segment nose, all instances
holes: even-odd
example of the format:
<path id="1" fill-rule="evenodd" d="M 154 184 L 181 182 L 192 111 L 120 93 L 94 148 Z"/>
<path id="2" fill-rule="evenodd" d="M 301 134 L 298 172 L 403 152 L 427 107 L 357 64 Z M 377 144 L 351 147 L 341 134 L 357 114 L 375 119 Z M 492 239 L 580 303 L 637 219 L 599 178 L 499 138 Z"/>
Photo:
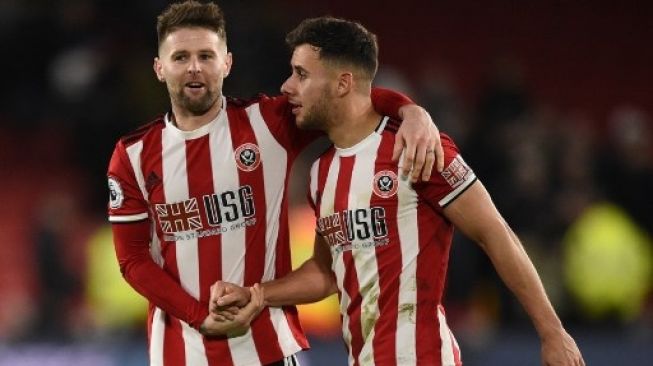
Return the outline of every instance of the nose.
<path id="1" fill-rule="evenodd" d="M 281 93 L 287 95 L 291 94 L 291 90 L 290 85 L 291 81 L 291 77 L 288 77 L 281 86 L 280 91 L 281 89 Z"/>
<path id="2" fill-rule="evenodd" d="M 191 58 L 191 61 L 189 62 L 188 69 L 188 73 L 192 75 L 193 74 L 197 74 L 201 72 L 201 69 L 200 64 L 197 59 L 198 58 Z"/>

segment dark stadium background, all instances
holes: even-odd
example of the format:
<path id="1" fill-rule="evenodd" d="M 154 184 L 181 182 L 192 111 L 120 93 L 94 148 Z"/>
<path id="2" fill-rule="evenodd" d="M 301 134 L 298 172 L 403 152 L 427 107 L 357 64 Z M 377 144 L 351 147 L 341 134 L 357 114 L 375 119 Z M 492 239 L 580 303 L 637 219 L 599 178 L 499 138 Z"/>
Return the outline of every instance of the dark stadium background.
<path id="1" fill-rule="evenodd" d="M 403 91 L 431 112 L 441 130 L 453 136 L 528 250 L 563 321 L 578 342 L 588 365 L 647 364 L 653 357 L 653 200 L 650 193 L 653 186 L 653 6 L 639 1 L 453 1 L 244 1 L 219 1 L 227 16 L 229 46 L 236 62 L 224 88 L 226 95 L 248 97 L 260 92 L 275 94 L 289 71 L 284 35 L 305 17 L 329 14 L 360 21 L 379 36 L 381 67 L 376 84 Z M 0 31 L 2 83 L 0 105 L 0 365 L 145 365 L 144 304 L 120 279 L 105 218 L 106 191 L 105 169 L 116 139 L 167 108 L 166 92 L 153 76 L 151 66 L 156 47 L 155 18 L 167 1 L 1 0 Z M 446 303 L 448 319 L 462 347 L 465 365 L 538 365 L 539 341 L 524 312 L 498 280 L 488 261 L 475 245 L 457 236 L 451 258 Z M 338 330 L 338 316 L 330 302 L 300 310 L 314 349 L 301 355 L 305 366 L 344 364 L 346 358 Z M 311 213 L 303 202 L 306 167 L 319 148 L 313 148 L 296 166 L 292 184 L 294 261 L 299 264 L 311 251 Z"/>

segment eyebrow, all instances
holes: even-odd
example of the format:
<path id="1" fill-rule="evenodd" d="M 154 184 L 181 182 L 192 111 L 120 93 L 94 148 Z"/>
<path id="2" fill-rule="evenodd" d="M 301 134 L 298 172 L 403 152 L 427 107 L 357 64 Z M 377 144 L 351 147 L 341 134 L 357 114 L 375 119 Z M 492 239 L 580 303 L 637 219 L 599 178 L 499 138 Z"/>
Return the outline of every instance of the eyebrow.
<path id="1" fill-rule="evenodd" d="M 181 49 L 177 50 L 174 50 L 171 54 L 171 55 L 186 54 L 191 53 L 191 52 L 185 49 Z M 196 52 L 201 54 L 204 53 L 216 54 L 216 52 L 214 50 L 210 49 L 201 49 Z"/>
<path id="2" fill-rule="evenodd" d="M 299 65 L 292 65 L 293 70 L 295 70 L 297 72 L 301 72 L 308 73 L 308 70 Z"/>
<path id="3" fill-rule="evenodd" d="M 200 53 L 208 53 L 215 54 L 217 53 L 213 50 L 211 49 L 201 49 L 197 52 Z"/>

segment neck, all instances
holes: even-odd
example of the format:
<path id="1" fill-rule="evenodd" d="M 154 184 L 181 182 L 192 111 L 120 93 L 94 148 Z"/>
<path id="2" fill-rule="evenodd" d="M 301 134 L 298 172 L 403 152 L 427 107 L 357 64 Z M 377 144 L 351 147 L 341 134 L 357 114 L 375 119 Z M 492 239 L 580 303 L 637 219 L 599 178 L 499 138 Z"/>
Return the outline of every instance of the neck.
<path id="1" fill-rule="evenodd" d="M 174 116 L 173 122 L 177 128 L 183 131 L 193 131 L 213 121 L 219 114 L 222 107 L 222 98 L 220 97 L 207 112 L 201 115 L 194 115 L 186 109 L 179 106 L 173 103 L 172 106 L 173 118 Z"/>
<path id="2" fill-rule="evenodd" d="M 333 121 L 338 122 L 331 125 L 326 132 L 334 145 L 340 148 L 347 148 L 353 146 L 361 141 L 371 134 L 377 127 L 381 117 L 374 109 L 369 95 L 352 95 L 351 98 L 342 101 L 340 108 L 336 108 L 336 112 Z"/>

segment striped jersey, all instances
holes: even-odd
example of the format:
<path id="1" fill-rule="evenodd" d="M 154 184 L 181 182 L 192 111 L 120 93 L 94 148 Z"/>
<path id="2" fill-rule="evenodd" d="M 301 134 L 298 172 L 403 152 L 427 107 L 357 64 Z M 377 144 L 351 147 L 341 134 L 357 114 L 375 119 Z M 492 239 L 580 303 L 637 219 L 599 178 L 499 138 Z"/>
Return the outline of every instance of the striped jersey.
<path id="1" fill-rule="evenodd" d="M 330 246 L 333 270 L 339 291 L 343 336 L 348 348 L 350 365 L 430 365 L 457 366 L 462 364 L 458 346 L 446 322 L 444 310 L 441 304 L 454 226 L 443 216 L 443 208 L 466 190 L 477 178 L 461 157 L 456 146 L 448 136 L 441 134 L 445 158 L 445 168 L 441 174 L 433 174 L 429 181 L 415 184 L 398 178 L 398 165 L 391 160 L 397 126 L 395 121 L 384 117 L 375 132 L 354 146 L 344 149 L 332 147 L 316 160 L 311 168 L 309 200 L 316 213 L 318 232 Z"/>
<path id="2" fill-rule="evenodd" d="M 151 300 L 148 328 L 150 365 L 172 366 L 233 365 L 260 365 L 278 361 L 308 347 L 294 307 L 266 308 L 243 337 L 204 338 L 197 330 L 207 314 L 211 286 L 217 279 L 248 286 L 283 276 L 291 270 L 286 191 L 290 167 L 299 152 L 317 137 L 315 133 L 301 132 L 296 128 L 286 97 L 262 98 L 248 104 L 222 98 L 223 108 L 215 120 L 190 133 L 176 128 L 167 114 L 122 139 L 116 145 L 108 171 L 110 193 L 109 219 L 114 225 L 114 239 L 123 274 L 136 290 Z M 147 240 L 141 240 L 142 232 L 131 237 L 124 224 L 145 222 Z"/>

